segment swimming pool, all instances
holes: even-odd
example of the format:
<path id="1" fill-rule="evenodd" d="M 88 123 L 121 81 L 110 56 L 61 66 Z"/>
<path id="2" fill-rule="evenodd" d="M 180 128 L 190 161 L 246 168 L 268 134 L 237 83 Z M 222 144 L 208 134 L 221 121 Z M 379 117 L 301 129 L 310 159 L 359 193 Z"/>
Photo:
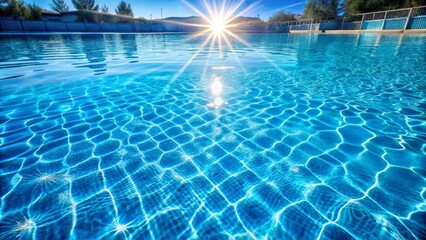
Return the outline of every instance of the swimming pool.
<path id="1" fill-rule="evenodd" d="M 95 239 L 108 238 L 127 239 L 226 238 L 259 239 L 425 239 L 426 192 L 426 35 L 402 35 L 254 34 L 241 36 L 250 46 L 232 40 L 232 47 L 207 44 L 204 48 L 200 48 L 206 37 L 185 35 L 101 34 L 31 35 L 0 36 L 1 146 L 0 177 L 0 239 L 7 239 Z"/>

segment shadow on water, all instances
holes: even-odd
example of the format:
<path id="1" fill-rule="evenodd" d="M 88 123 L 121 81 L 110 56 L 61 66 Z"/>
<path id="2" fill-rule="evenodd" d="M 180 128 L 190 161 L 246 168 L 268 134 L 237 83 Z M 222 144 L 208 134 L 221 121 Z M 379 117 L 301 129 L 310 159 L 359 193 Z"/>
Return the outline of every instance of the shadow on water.
<path id="1" fill-rule="evenodd" d="M 102 35 L 81 35 L 81 39 L 77 42 L 80 44 L 81 53 L 85 54 L 85 58 L 87 59 L 88 63 L 80 63 L 74 64 L 78 68 L 89 68 L 94 69 L 94 72 L 102 72 L 106 71 L 106 65 L 105 61 L 106 59 L 105 55 L 106 49 L 105 42 Z"/>

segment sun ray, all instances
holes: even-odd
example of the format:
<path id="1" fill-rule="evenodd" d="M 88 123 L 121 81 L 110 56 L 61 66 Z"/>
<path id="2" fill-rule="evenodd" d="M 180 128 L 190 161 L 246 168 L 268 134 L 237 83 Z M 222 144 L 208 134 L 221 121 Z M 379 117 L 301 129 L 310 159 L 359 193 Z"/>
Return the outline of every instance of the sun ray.
<path id="1" fill-rule="evenodd" d="M 235 34 L 228 30 L 225 30 L 225 32 L 234 38 L 238 41 L 250 48 L 257 54 L 262 57 L 272 66 L 279 72 L 282 74 L 285 74 L 285 71 L 281 68 L 278 66 L 271 60 L 266 56 L 258 51 L 257 49 L 253 47 L 248 43 L 244 40 Z"/>
<path id="2" fill-rule="evenodd" d="M 203 28 L 207 28 L 211 26 L 210 24 L 201 24 L 193 23 L 181 22 L 169 20 L 161 20 L 161 22 L 176 24 L 186 26 L 190 26 Z"/>
<path id="3" fill-rule="evenodd" d="M 233 33 L 233 32 L 226 29 L 225 28 L 225 32 L 230 36 L 234 38 L 245 45 L 250 48 L 252 48 L 252 46 L 244 40 L 237 35 Z"/>
<path id="4" fill-rule="evenodd" d="M 203 13 L 195 7 L 189 3 L 185 0 L 181 0 L 182 2 L 198 14 L 205 20 L 210 24 L 214 23 L 210 20 L 210 18 L 208 17 Z"/>
<path id="5" fill-rule="evenodd" d="M 215 12 L 214 7 L 214 5 L 212 10 L 212 8 L 208 2 L 206 1 L 208 0 L 203 0 L 203 4 L 206 9 L 207 9 L 210 19 L 213 19 L 217 14 Z"/>
<path id="6" fill-rule="evenodd" d="M 228 11 L 224 14 L 224 18 L 229 18 L 241 7 L 244 2 L 244 0 L 240 0 L 238 3 L 233 6 L 231 6 L 229 11 Z"/>
<path id="7" fill-rule="evenodd" d="M 225 16 L 225 19 L 227 19 L 227 21 L 225 21 L 225 24 L 229 24 L 230 23 L 239 17 L 243 16 L 246 13 L 252 10 L 256 7 L 258 6 L 259 2 L 256 2 L 250 5 L 246 8 L 239 12 L 234 16 L 232 16 L 232 14 L 235 14 L 233 13 L 232 12 L 231 16 Z"/>
<path id="8" fill-rule="evenodd" d="M 219 53 L 219 57 L 222 58 L 223 58 L 223 49 L 222 45 L 223 33 L 220 33 L 218 36 L 218 41 Z"/>
<path id="9" fill-rule="evenodd" d="M 189 26 L 193 26 L 203 28 L 205 28 L 205 30 L 200 31 L 193 36 L 188 39 L 190 39 L 209 33 L 210 33 L 206 40 L 211 41 L 208 53 L 209 57 L 217 50 L 219 58 L 223 58 L 225 45 L 230 50 L 240 66 L 242 66 L 242 64 L 234 50 L 230 41 L 229 38 L 237 38 L 238 41 L 246 45 L 247 43 L 234 34 L 228 34 L 232 32 L 228 29 L 240 26 L 240 23 L 232 23 L 232 21 L 253 9 L 257 6 L 259 2 L 254 2 L 247 7 L 239 11 L 246 0 L 242 0 L 231 2 L 226 0 L 220 1 L 216 1 L 202 0 L 202 5 L 204 9 L 204 12 L 185 0 L 180 0 L 186 5 L 195 12 L 200 15 L 202 19 L 206 22 L 205 24 L 187 23 L 182 23 L 171 21 L 167 21 L 167 22 Z M 172 82 L 181 75 L 199 54 L 198 50 L 183 66 L 173 78 Z M 202 49 L 206 46 L 205 42 L 201 45 L 200 49 Z"/>
<path id="10" fill-rule="evenodd" d="M 206 0 L 203 0 L 203 4 L 207 11 L 209 15 L 209 18 L 212 19 L 213 19 L 213 18 L 215 15 L 212 8 L 210 6 Z"/>
<path id="11" fill-rule="evenodd" d="M 231 50 L 231 52 L 238 64 L 241 68 L 241 69 L 245 70 L 242 63 L 237 54 L 236 54 L 231 42 L 229 40 L 227 36 L 225 34 L 223 37 L 225 42 L 230 50 Z"/>
<path id="12" fill-rule="evenodd" d="M 166 86 L 165 90 L 167 91 L 167 87 L 183 74 L 186 69 L 194 62 L 194 60 L 209 43 L 208 50 L 208 57 L 206 60 L 206 67 L 212 55 L 217 52 L 220 58 L 224 58 L 224 51 L 230 51 L 239 65 L 244 69 L 243 65 L 232 45 L 232 38 L 251 49 L 263 58 L 281 73 L 285 72 L 281 68 L 274 63 L 266 56 L 252 47 L 250 44 L 241 37 L 232 31 L 238 29 L 238 27 L 242 26 L 242 23 L 235 21 L 240 17 L 256 8 L 259 4 L 259 0 L 242 9 L 245 0 L 232 1 L 232 2 L 226 0 L 218 1 L 202 0 L 201 3 L 204 9 L 203 11 L 193 5 L 186 0 L 180 0 L 186 5 L 201 17 L 201 18 L 205 23 L 176 22 L 174 21 L 164 20 L 166 22 L 188 26 L 199 27 L 201 31 L 198 31 L 189 38 L 190 39 L 196 38 L 208 34 L 208 36 L 198 49 L 173 77 L 170 83 Z"/>
<path id="13" fill-rule="evenodd" d="M 203 30 L 198 32 L 191 35 L 186 39 L 188 40 L 192 40 L 202 36 L 205 36 L 206 34 L 211 32 L 210 29 L 205 29 Z"/>
<path id="14" fill-rule="evenodd" d="M 183 74 L 184 71 L 188 68 L 191 63 L 199 54 L 210 41 L 210 39 L 215 35 L 211 33 L 205 40 L 200 47 L 192 56 L 180 69 L 174 76 L 171 81 L 168 85 L 169 85 L 172 83 Z"/>
<path id="15" fill-rule="evenodd" d="M 217 38 L 217 35 L 215 35 L 214 34 L 213 39 L 210 44 L 209 51 L 208 55 L 211 56 L 213 52 Z"/>
<path id="16" fill-rule="evenodd" d="M 226 5 L 226 1 L 222 1 L 221 3 L 220 16 L 224 16 L 225 12 Z"/>

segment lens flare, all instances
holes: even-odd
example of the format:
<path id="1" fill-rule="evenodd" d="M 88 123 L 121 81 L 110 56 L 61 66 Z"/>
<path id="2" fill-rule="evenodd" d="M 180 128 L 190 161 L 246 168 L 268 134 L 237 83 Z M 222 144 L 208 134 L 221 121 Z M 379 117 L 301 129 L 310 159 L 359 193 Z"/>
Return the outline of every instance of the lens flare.
<path id="1" fill-rule="evenodd" d="M 224 32 L 227 26 L 226 27 L 225 21 L 224 21 L 221 19 L 217 19 L 211 24 L 211 28 L 210 28 L 212 32 L 216 34 L 220 34 Z"/>
<path id="2" fill-rule="evenodd" d="M 226 36 L 231 36 L 230 32 L 232 28 L 238 28 L 241 24 L 235 23 L 237 19 L 255 8 L 260 2 L 255 2 L 245 8 L 241 10 L 242 6 L 245 2 L 245 0 L 235 1 L 231 0 L 211 1 L 206 0 L 202 0 L 202 3 L 204 10 L 200 10 L 185 0 L 180 0 L 201 17 L 204 23 L 192 23 L 172 22 L 178 24 L 199 27 L 197 28 L 203 29 L 200 34 L 210 33 L 216 37 L 212 41 L 220 41 L 221 37 L 229 46 L 229 42 Z"/>
<path id="3" fill-rule="evenodd" d="M 242 39 L 232 32 L 235 29 L 241 26 L 236 19 L 251 11 L 257 6 L 259 5 L 259 2 L 254 2 L 242 9 L 242 7 L 246 0 L 202 0 L 203 10 L 197 8 L 185 0 L 180 1 L 191 9 L 201 17 L 200 23 L 189 23 L 164 20 L 164 22 L 193 27 L 201 29 L 198 33 L 193 35 L 193 38 L 206 34 L 208 34 L 208 36 L 197 51 L 178 72 L 173 79 L 177 79 L 204 48 L 208 45 L 210 46 L 210 55 L 216 44 L 222 56 L 222 43 L 225 43 L 231 51 L 233 48 L 230 39 L 234 39 L 247 45 Z M 239 63 L 240 62 L 234 51 L 232 52 Z"/>
<path id="4" fill-rule="evenodd" d="M 211 85 L 211 91 L 213 95 L 217 97 L 218 96 L 220 96 L 223 90 L 222 81 L 221 83 L 220 78 L 215 77 L 213 80 L 213 83 Z"/>
<path id="5" fill-rule="evenodd" d="M 169 86 L 175 82 L 195 60 L 199 55 L 203 53 L 206 47 L 209 49 L 205 67 L 207 68 L 208 60 L 212 54 L 218 52 L 220 58 L 224 58 L 223 44 L 225 44 L 240 66 L 243 68 L 242 64 L 232 45 L 232 39 L 243 44 L 252 49 L 250 45 L 234 32 L 243 29 L 239 27 L 247 24 L 239 18 L 253 10 L 259 5 L 260 1 L 256 1 L 249 4 L 246 3 L 247 0 L 200 0 L 202 6 L 201 10 L 190 3 L 186 0 L 179 0 L 195 12 L 200 18 L 196 23 L 192 22 L 187 22 L 167 20 L 161 20 L 164 22 L 179 25 L 193 27 L 197 28 L 197 33 L 191 34 L 190 40 L 204 35 L 208 35 L 197 50 L 182 66 L 172 78 L 168 84 L 164 88 L 164 92 L 168 92 Z M 216 109 L 226 104 L 227 104 L 219 95 L 209 106 L 216 108 Z M 225 70 L 234 68 L 235 67 L 220 66 L 210 67 L 214 70 Z"/>
<path id="6" fill-rule="evenodd" d="M 207 104 L 207 106 L 212 108 L 217 109 L 221 108 L 222 106 L 227 104 L 227 102 L 223 100 L 222 95 L 223 89 L 223 85 L 220 77 L 213 77 L 212 83 L 211 83 L 210 87 L 211 93 L 214 99 L 212 103 Z"/>

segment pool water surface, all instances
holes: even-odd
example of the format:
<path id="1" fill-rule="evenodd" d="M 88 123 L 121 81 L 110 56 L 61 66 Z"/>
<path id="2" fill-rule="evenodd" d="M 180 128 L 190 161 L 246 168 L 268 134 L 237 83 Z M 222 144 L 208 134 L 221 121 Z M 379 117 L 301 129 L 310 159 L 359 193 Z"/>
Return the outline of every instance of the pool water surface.
<path id="1" fill-rule="evenodd" d="M 0 35 L 0 239 L 347 239 L 426 239 L 426 66 L 426 35 L 373 34 L 351 35 L 307 34 L 248 34 L 240 36 L 248 45 L 234 39 L 221 47 L 208 43 L 202 48 L 206 36 L 123 34 L 83 34 L 57 35 Z"/>

